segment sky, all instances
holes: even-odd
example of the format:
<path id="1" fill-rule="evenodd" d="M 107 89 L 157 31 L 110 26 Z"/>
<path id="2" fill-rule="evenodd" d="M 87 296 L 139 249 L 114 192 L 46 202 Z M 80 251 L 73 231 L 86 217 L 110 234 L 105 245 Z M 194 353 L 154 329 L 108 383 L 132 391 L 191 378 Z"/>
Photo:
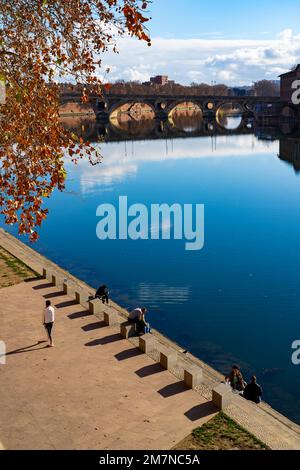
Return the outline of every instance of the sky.
<path id="1" fill-rule="evenodd" d="M 240 0 L 153 0 L 148 12 L 151 17 L 148 27 L 153 42 L 150 48 L 143 42 L 127 37 L 121 38 L 117 41 L 119 54 L 108 53 L 103 61 L 111 70 L 108 78 L 111 82 L 118 79 L 148 81 L 151 75 L 164 74 L 179 83 L 188 84 L 192 82 L 223 83 L 230 85 L 251 85 L 254 80 L 265 79 L 276 80 L 279 74 L 284 72 L 300 61 L 300 39 L 299 0 L 254 0 L 250 1 Z"/>

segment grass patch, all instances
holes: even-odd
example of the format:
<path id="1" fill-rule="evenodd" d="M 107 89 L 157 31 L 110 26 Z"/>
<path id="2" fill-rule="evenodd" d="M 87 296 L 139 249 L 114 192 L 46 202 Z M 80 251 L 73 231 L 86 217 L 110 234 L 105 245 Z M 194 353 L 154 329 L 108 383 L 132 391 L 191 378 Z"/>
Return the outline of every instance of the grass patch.
<path id="1" fill-rule="evenodd" d="M 253 435 L 247 431 L 224 413 L 221 412 L 202 426 L 194 430 L 193 433 L 173 448 L 180 450 L 267 450 L 270 448 Z"/>
<path id="2" fill-rule="evenodd" d="M 7 287 L 21 282 L 24 280 L 37 275 L 29 268 L 23 263 L 5 250 L 0 246 L 0 287 Z"/>

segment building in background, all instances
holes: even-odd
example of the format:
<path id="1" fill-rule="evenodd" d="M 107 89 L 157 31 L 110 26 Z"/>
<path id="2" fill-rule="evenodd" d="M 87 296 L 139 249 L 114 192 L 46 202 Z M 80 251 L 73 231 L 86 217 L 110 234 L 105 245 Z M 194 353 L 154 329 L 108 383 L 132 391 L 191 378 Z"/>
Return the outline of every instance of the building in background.
<path id="1" fill-rule="evenodd" d="M 295 80 L 300 80 L 300 64 L 299 64 L 292 70 L 286 73 L 280 75 L 280 96 L 283 101 L 286 101 L 290 103 L 292 102 L 292 94 L 296 90 L 292 88 L 292 85 Z"/>
<path id="2" fill-rule="evenodd" d="M 166 75 L 158 75 L 150 78 L 150 83 L 153 84 L 163 86 L 167 84 L 168 84 L 168 76 Z"/>
<path id="3" fill-rule="evenodd" d="M 175 81 L 173 80 L 169 80 L 168 76 L 166 75 L 156 75 L 158 76 L 151 77 L 149 81 L 141 83 L 146 86 L 158 85 L 159 86 L 171 85 L 175 85 Z"/>

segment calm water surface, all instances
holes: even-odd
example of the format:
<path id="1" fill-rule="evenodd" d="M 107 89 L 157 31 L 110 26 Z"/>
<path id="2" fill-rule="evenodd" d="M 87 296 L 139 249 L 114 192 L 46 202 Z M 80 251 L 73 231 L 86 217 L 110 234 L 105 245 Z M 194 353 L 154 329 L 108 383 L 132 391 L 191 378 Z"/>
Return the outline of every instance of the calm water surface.
<path id="1" fill-rule="evenodd" d="M 225 374 L 233 363 L 240 363 L 246 379 L 255 372 L 264 390 L 264 399 L 280 411 L 300 423 L 300 368 L 291 364 L 291 343 L 300 336 L 300 178 L 291 165 L 277 157 L 280 152 L 291 152 L 288 140 L 263 141 L 250 134 L 163 140 L 151 140 L 101 144 L 103 163 L 93 167 L 82 161 L 76 166 L 67 163 L 68 179 L 66 193 L 56 192 L 47 203 L 49 215 L 40 232 L 40 239 L 33 247 L 94 287 L 105 282 L 110 288 L 112 297 L 124 307 L 146 305 L 149 309 L 149 319 L 152 325 Z M 139 202 L 148 206 L 152 203 L 205 203 L 205 247 L 200 251 L 185 251 L 183 241 L 154 240 L 144 241 L 99 241 L 96 236 L 96 207 L 103 202 L 117 204 L 120 195 L 127 195 L 129 204 Z"/>

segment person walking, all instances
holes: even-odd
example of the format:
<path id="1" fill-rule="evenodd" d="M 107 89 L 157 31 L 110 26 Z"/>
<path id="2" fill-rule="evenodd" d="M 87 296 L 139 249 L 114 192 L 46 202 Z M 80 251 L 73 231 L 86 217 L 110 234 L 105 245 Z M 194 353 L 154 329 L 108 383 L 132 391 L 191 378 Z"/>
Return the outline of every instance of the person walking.
<path id="1" fill-rule="evenodd" d="M 53 306 L 51 305 L 51 301 L 47 299 L 46 303 L 46 307 L 44 308 L 43 315 L 43 324 L 47 332 L 47 334 L 49 341 L 49 347 L 53 347 L 54 345 L 52 338 L 52 330 L 55 319 L 55 310 Z"/>

